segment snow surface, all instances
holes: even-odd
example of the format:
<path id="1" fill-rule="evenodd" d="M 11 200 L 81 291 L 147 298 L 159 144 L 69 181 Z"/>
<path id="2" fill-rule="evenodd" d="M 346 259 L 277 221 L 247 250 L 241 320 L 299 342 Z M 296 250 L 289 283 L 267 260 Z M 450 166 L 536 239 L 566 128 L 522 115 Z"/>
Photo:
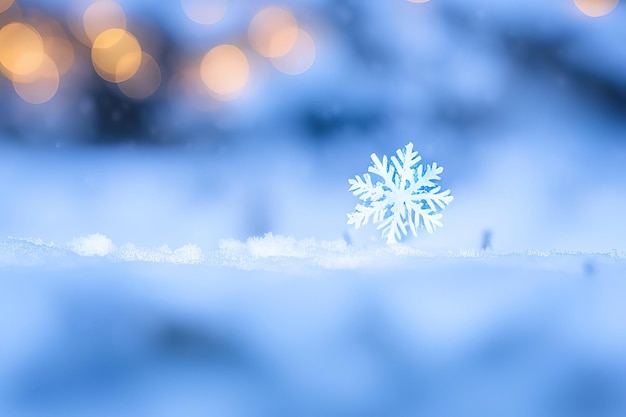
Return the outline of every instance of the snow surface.
<path id="1" fill-rule="evenodd" d="M 342 240 L 329 241 L 312 238 L 298 240 L 291 236 L 267 234 L 262 237 L 251 237 L 244 241 L 233 239 L 224 239 L 219 241 L 217 250 L 204 253 L 198 244 L 187 244 L 173 250 L 166 245 L 155 248 L 140 248 L 131 242 L 117 246 L 107 236 L 97 233 L 83 237 L 76 237 L 64 245 L 31 238 L 10 238 L 0 241 L 0 267 L 19 265 L 23 266 L 44 264 L 57 258 L 75 255 L 82 257 L 101 257 L 113 262 L 136 262 L 186 264 L 204 264 L 211 267 L 223 266 L 246 270 L 287 272 L 304 271 L 310 268 L 325 270 L 371 269 L 392 275 L 397 268 L 401 270 L 429 259 L 437 259 L 441 261 L 467 258 L 472 259 L 489 259 L 493 262 L 515 264 L 519 262 L 524 263 L 524 259 L 547 259 L 542 265 L 561 262 L 564 269 L 579 268 L 580 259 L 612 260 L 618 262 L 626 259 L 624 252 L 614 251 L 603 253 L 566 252 L 529 250 L 524 252 L 501 253 L 490 250 L 465 250 L 429 251 L 401 244 L 385 246 L 355 247 Z M 569 262 L 562 261 L 571 257 Z"/>
<path id="2" fill-rule="evenodd" d="M 45 242 L 41 239 L 23 238 L 10 238 L 0 241 L 0 265 L 10 265 L 16 263 L 27 266 L 31 260 L 37 263 L 45 262 L 46 258 L 51 258 L 73 254 L 83 257 L 105 257 L 113 261 L 135 261 L 182 264 L 195 264 L 203 262 L 202 250 L 196 245 L 189 244 L 172 250 L 166 245 L 156 248 L 140 248 L 131 242 L 118 246 L 114 245 L 113 241 L 104 235 L 97 233 L 82 237 L 77 237 L 64 244 L 56 244 L 52 242 Z"/>
<path id="3" fill-rule="evenodd" d="M 0 414 L 10 416 L 114 416 L 127 414 L 156 417 L 169 415 L 251 417 L 343 415 L 401 416 L 406 415 L 549 417 L 579 415 L 620 417 L 625 411 L 626 364 L 623 353 L 626 348 L 625 254 L 557 253 L 427 252 L 404 245 L 355 248 L 340 240 L 327 241 L 270 235 L 243 240 L 223 239 L 216 250 L 200 250 L 199 246 L 185 245 L 173 250 L 118 243 L 98 233 L 57 244 L 37 239 L 2 239 L 0 243 Z"/>

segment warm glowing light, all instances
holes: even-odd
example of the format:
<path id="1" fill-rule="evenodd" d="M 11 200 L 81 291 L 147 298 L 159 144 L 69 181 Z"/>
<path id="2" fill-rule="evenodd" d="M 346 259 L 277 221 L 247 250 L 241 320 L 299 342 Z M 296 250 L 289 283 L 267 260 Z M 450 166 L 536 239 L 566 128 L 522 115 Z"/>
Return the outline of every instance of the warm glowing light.
<path id="1" fill-rule="evenodd" d="M 314 63 L 316 54 L 316 49 L 314 40 L 307 32 L 302 29 L 299 29 L 297 39 L 291 51 L 285 55 L 270 59 L 275 68 L 284 73 L 290 75 L 296 75 L 301 74 L 308 70 Z"/>
<path id="2" fill-rule="evenodd" d="M 593 17 L 597 17 L 606 15 L 610 13 L 615 9 L 619 2 L 619 0 L 574 0 L 575 4 L 581 12 L 589 16 Z"/>
<path id="3" fill-rule="evenodd" d="M 71 42 L 66 37 L 47 37 L 43 39 L 44 49 L 45 53 L 56 63 L 58 70 L 61 75 L 67 73 L 74 63 L 75 57 L 74 49 Z"/>
<path id="4" fill-rule="evenodd" d="M 120 5 L 110 0 L 98 0 L 86 9 L 83 15 L 83 22 L 84 30 L 88 38 L 93 42 L 100 34 L 106 30 L 115 28 L 126 29 L 126 16 L 124 11 Z"/>
<path id="5" fill-rule="evenodd" d="M 142 51 L 138 41 L 132 34 L 123 29 L 116 28 L 107 30 L 100 34 L 94 41 L 92 49 L 92 63 L 97 73 L 104 79 L 108 81 L 118 83 L 130 79 L 138 70 L 141 64 L 142 58 Z"/>
<path id="6" fill-rule="evenodd" d="M 27 17 L 23 21 L 36 29 L 43 39 L 48 36 L 58 36 L 66 34 L 63 29 L 59 23 L 50 17 L 49 17 L 41 11 L 37 9 L 27 9 Z"/>
<path id="7" fill-rule="evenodd" d="M 200 24 L 213 24 L 221 20 L 224 16 L 226 12 L 228 3 L 227 0 L 181 0 L 181 4 L 184 11 L 188 18 L 193 21 Z"/>
<path id="8" fill-rule="evenodd" d="M 44 53 L 50 57 L 56 63 L 58 70 L 61 75 L 65 74 L 72 66 L 75 60 L 74 48 L 62 26 L 55 20 L 43 14 L 30 10 L 27 22 L 36 28 L 42 38 L 43 42 Z"/>
<path id="9" fill-rule="evenodd" d="M 250 24 L 248 33 L 250 44 L 262 55 L 266 57 L 278 57 L 286 54 L 291 50 L 295 43 L 298 36 L 298 27 L 296 19 L 288 10 L 275 6 L 271 6 L 262 10 L 255 15 Z"/>
<path id="10" fill-rule="evenodd" d="M 41 63 L 35 72 L 26 76 L 18 76 L 13 81 L 13 86 L 17 94 L 25 101 L 32 104 L 42 104 L 52 99 L 58 90 L 59 86 L 59 72 L 55 63 L 49 56 L 44 55 Z"/>
<path id="11" fill-rule="evenodd" d="M 14 22 L 5 26 L 0 29 L 0 63 L 7 72 L 17 75 L 25 75 L 34 72 L 40 65 L 44 56 L 44 50 L 42 38 L 36 30 L 29 25 L 22 23 Z"/>
<path id="12" fill-rule="evenodd" d="M 249 64 L 247 59 L 243 52 L 234 45 L 224 44 L 211 49 L 204 57 L 201 63 L 201 78 L 210 91 L 216 94 L 218 98 L 229 99 L 233 98 L 244 88 L 248 81 L 249 75 Z"/>
<path id="13" fill-rule="evenodd" d="M 85 32 L 83 20 L 85 9 L 84 7 L 79 7 L 83 4 L 77 0 L 74 0 L 68 9 L 67 14 L 67 18 L 66 22 L 70 32 L 77 41 L 86 46 L 91 47 L 92 42 L 87 36 Z"/>
<path id="14" fill-rule="evenodd" d="M 0 13 L 2 13 L 8 9 L 13 5 L 14 1 L 15 0 L 0 0 Z"/>
<path id="15" fill-rule="evenodd" d="M 142 55 L 142 59 L 141 64 L 137 72 L 134 76 L 127 80 L 118 84 L 118 86 L 123 93 L 129 97 L 140 100 L 149 97 L 157 90 L 161 83 L 161 72 L 159 66 L 152 56 L 144 52 Z"/>
<path id="16" fill-rule="evenodd" d="M 21 9 L 18 3 L 14 2 L 5 10 L 0 13 L 0 28 L 10 23 L 15 22 L 23 22 L 23 14 Z M 1 4 L 3 0 L 0 0 Z"/>

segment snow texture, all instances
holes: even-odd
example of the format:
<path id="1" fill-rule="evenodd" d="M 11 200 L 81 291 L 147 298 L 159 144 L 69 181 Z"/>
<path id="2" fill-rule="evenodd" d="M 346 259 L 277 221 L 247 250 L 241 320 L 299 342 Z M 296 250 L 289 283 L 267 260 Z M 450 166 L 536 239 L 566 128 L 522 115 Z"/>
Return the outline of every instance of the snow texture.
<path id="1" fill-rule="evenodd" d="M 111 254 L 115 249 L 113 242 L 107 237 L 98 233 L 82 237 L 75 238 L 70 242 L 68 244 L 68 248 L 72 251 L 81 256 L 106 256 Z"/>
<path id="2" fill-rule="evenodd" d="M 411 229 L 412 235 L 417 236 L 417 228 L 425 228 L 429 233 L 433 233 L 437 227 L 442 227 L 440 212 L 453 200 L 450 190 L 441 191 L 441 187 L 434 182 L 440 180 L 443 169 L 435 162 L 431 165 L 419 164 L 422 158 L 413 148 L 413 143 L 408 143 L 404 151 L 398 149 L 395 156 L 388 157 L 383 155 L 382 162 L 374 152 L 371 156 L 373 165 L 368 168 L 369 172 L 382 178 L 383 182 L 373 183 L 371 176 L 367 173 L 349 180 L 349 190 L 363 202 L 356 205 L 354 212 L 348 214 L 348 224 L 353 224 L 357 229 L 366 224 L 372 219 L 372 223 L 378 223 L 378 229 L 382 229 L 382 235 L 389 244 L 398 243 Z"/>
<path id="3" fill-rule="evenodd" d="M 567 252 L 530 250 L 522 252 L 501 252 L 474 250 L 460 250 L 428 251 L 403 244 L 368 247 L 355 247 L 342 240 L 318 240 L 314 238 L 298 239 L 294 237 L 268 233 L 261 237 L 252 237 L 244 241 L 233 239 L 224 239 L 219 241 L 217 250 L 204 253 L 197 244 L 187 244 L 172 250 L 166 245 L 156 248 L 141 248 L 132 243 L 116 245 L 106 235 L 98 234 L 75 238 L 65 244 L 48 243 L 40 239 L 9 238 L 0 242 L 0 267 L 13 266 L 35 266 L 55 263 L 55 260 L 65 259 L 72 264 L 77 263 L 76 255 L 86 260 L 96 258 L 115 263 L 128 262 L 156 263 L 189 265 L 200 264 L 210 268 L 219 267 L 247 271 L 265 271 L 314 274 L 324 271 L 373 270 L 391 270 L 419 268 L 428 263 L 455 262 L 462 259 L 479 262 L 487 261 L 492 265 L 517 266 L 521 268 L 538 268 L 543 270 L 580 271 L 581 263 L 591 259 L 601 263 L 623 263 L 626 254 L 616 251 L 600 253 Z"/>
<path id="4" fill-rule="evenodd" d="M 199 246 L 194 244 L 188 244 L 172 250 L 169 246 L 165 245 L 157 248 L 141 248 L 132 243 L 127 243 L 117 247 L 111 239 L 101 233 L 97 233 L 82 237 L 77 237 L 64 244 L 58 244 L 54 242 L 46 242 L 40 239 L 10 237 L 4 241 L 0 241 L 0 266 L 15 265 L 33 265 L 45 263 L 54 258 L 76 255 L 83 257 L 97 257 L 104 258 L 117 262 L 126 262 L 135 261 L 155 263 L 188 264 L 199 264 L 205 261 L 203 253 Z"/>

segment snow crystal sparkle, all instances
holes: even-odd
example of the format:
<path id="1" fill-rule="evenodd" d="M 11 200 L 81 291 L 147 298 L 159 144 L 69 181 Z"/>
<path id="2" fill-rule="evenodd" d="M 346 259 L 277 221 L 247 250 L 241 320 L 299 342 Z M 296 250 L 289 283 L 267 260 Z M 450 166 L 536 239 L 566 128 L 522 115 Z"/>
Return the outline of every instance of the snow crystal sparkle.
<path id="1" fill-rule="evenodd" d="M 437 227 L 442 227 L 440 212 L 453 200 L 450 190 L 444 191 L 434 182 L 441 179 L 439 175 L 443 172 L 443 167 L 438 166 L 436 162 L 431 165 L 419 164 L 421 157 L 413 148 L 413 143 L 408 143 L 404 150 L 398 149 L 395 156 L 388 158 L 383 154 L 382 162 L 374 152 L 371 156 L 373 163 L 367 171 L 378 176 L 384 181 L 373 184 L 370 174 L 364 174 L 362 179 L 358 174 L 354 179 L 349 179 L 350 191 L 363 202 L 356 205 L 354 212 L 348 213 L 348 224 L 353 224 L 357 229 L 368 223 L 371 217 L 373 223 L 379 223 L 377 229 L 382 229 L 382 236 L 386 239 L 388 244 L 396 243 L 408 234 L 409 228 L 415 237 L 419 228 L 425 228 L 429 233 L 433 233 Z"/>

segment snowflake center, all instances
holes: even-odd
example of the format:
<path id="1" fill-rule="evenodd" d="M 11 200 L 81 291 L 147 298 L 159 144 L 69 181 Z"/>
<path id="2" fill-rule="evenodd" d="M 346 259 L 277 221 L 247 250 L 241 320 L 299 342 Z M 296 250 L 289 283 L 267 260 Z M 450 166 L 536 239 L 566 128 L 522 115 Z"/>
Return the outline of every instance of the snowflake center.
<path id="1" fill-rule="evenodd" d="M 404 183 L 404 180 L 399 186 L 396 193 L 395 194 L 395 203 L 400 205 L 404 204 L 405 205 L 412 200 L 412 193 L 410 189 L 410 186 Z"/>

